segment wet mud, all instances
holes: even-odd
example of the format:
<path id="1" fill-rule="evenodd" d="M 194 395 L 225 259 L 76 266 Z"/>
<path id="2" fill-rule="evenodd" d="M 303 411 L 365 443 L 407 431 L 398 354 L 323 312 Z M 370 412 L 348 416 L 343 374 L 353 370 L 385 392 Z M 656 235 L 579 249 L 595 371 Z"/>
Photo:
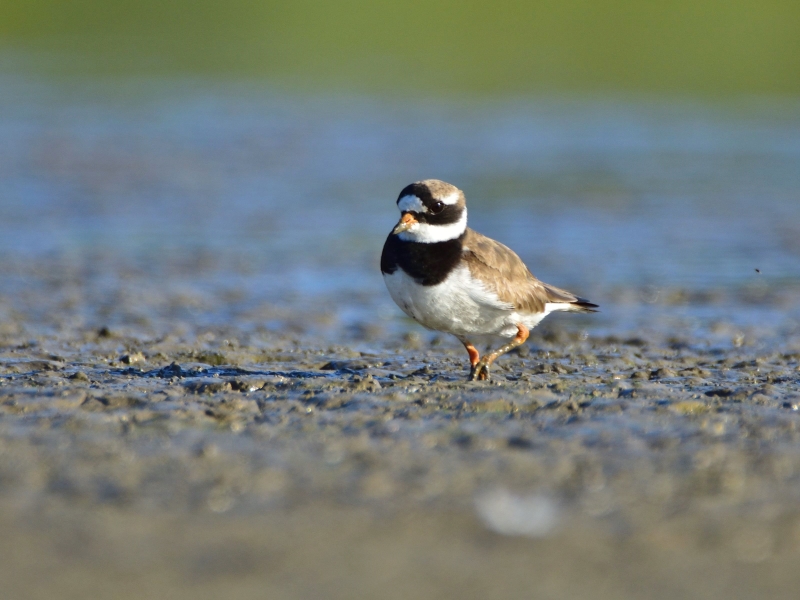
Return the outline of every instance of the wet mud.
<path id="1" fill-rule="evenodd" d="M 174 597 L 446 597 L 489 598 L 528 596 L 563 598 L 589 593 L 598 598 L 755 597 L 767 587 L 774 597 L 794 597 L 800 546 L 800 343 L 795 320 L 749 329 L 719 320 L 704 330 L 671 330 L 658 321 L 697 299 L 676 292 L 649 306 L 648 326 L 627 333 L 601 315 L 561 319 L 535 330 L 529 344 L 497 361 L 490 382 L 467 382 L 467 357 L 459 344 L 396 318 L 384 322 L 369 320 L 371 297 L 326 297 L 327 305 L 358 307 L 364 321 L 352 323 L 288 304 L 281 306 L 167 285 L 145 294 L 146 275 L 122 277 L 110 304 L 101 302 L 94 276 L 64 275 L 63 265 L 40 261 L 33 272 L 18 264 L 16 273 L 51 290 L 33 300 L 18 288 L 7 286 L 0 349 L 0 568 L 11 597 L 83 597 L 91 592 L 132 599 L 144 593 Z M 232 318 L 202 325 L 202 315 L 225 305 L 241 303 Z M 781 313 L 795 297 L 790 289 L 761 301 Z M 708 302 L 743 303 L 720 292 Z"/>
<path id="2" fill-rule="evenodd" d="M 790 101 L 722 105 L 604 99 L 541 98 L 447 104 L 404 97 L 394 103 L 362 98 L 296 96 L 248 84 L 156 81 L 54 83 L 2 76 L 0 100 L 0 599 L 404 598 L 553 599 L 798 598 L 800 552 L 800 109 Z M 490 382 L 467 382 L 467 354 L 458 342 L 405 320 L 384 289 L 379 270 L 380 247 L 398 217 L 394 202 L 401 187 L 421 177 L 443 178 L 466 190 L 471 227 L 512 247 L 539 278 L 599 303 L 598 315 L 550 315 L 519 350 L 497 360 Z"/>

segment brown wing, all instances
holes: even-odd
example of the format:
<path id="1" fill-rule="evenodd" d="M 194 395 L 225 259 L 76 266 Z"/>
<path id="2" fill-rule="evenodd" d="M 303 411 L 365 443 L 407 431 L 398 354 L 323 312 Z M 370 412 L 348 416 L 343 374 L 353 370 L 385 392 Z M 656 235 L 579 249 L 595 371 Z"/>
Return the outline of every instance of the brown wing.
<path id="1" fill-rule="evenodd" d="M 509 248 L 468 228 L 464 240 L 464 258 L 472 275 L 482 280 L 487 288 L 496 294 L 501 301 L 512 306 L 517 310 L 536 313 L 544 311 L 547 302 L 575 304 L 575 310 L 590 311 L 594 305 L 568 292 L 541 282 L 531 273 L 519 257 Z"/>

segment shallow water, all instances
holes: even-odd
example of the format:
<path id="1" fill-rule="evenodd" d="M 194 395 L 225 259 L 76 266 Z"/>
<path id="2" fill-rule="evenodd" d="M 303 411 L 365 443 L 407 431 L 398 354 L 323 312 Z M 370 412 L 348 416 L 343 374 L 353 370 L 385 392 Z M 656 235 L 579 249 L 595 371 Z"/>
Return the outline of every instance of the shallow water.
<path id="1" fill-rule="evenodd" d="M 627 316 L 603 299 L 619 288 L 640 289 L 650 301 L 669 290 L 784 290 L 800 284 L 800 110 L 795 104 L 761 103 L 714 105 L 636 101 L 546 99 L 498 103 L 391 103 L 339 97 L 307 99 L 240 85 L 221 90 L 191 82 L 182 86 L 151 83 L 62 87 L 6 77 L 3 82 L 0 157 L 2 176 L 0 248 L 8 261 L 52 257 L 89 270 L 96 261 L 122 260 L 145 272 L 160 285 L 177 285 L 171 264 L 197 260 L 209 274 L 184 282 L 204 288 L 232 288 L 251 298 L 310 301 L 335 291 L 369 296 L 373 303 L 360 316 L 338 306 L 331 311 L 351 319 L 398 314 L 387 300 L 376 265 L 383 239 L 397 217 L 393 202 L 405 183 L 428 176 L 449 180 L 466 190 L 473 227 L 514 247 L 538 277 L 594 298 L 606 309 L 596 324 L 626 325 Z M 750 305 L 737 312 L 738 320 L 761 321 Z M 116 269 L 97 269 L 97 276 L 113 279 Z"/>
<path id="2" fill-rule="evenodd" d="M 500 103 L 392 103 L 341 97 L 310 99 L 238 84 L 221 90 L 199 82 L 62 85 L 6 78 L 0 84 L 0 437 L 1 562 L 19 597 L 51 597 L 56 589 L 76 598 L 109 590 L 124 598 L 121 583 L 140 576 L 155 595 L 252 597 L 267 588 L 273 597 L 365 597 L 506 597 L 527 593 L 534 579 L 553 599 L 591 593 L 600 598 L 757 597 L 769 585 L 774 597 L 793 597 L 800 540 L 798 422 L 800 391 L 800 109 L 796 104 L 757 102 L 720 105 L 550 98 Z M 535 330 L 525 351 L 498 360 L 492 384 L 466 384 L 466 357 L 458 343 L 407 322 L 388 297 L 377 267 L 381 244 L 396 220 L 395 196 L 410 180 L 442 178 L 466 190 L 472 227 L 513 247 L 539 277 L 601 304 L 597 315 L 555 315 Z M 41 564 L 54 575 L 40 582 Z"/>

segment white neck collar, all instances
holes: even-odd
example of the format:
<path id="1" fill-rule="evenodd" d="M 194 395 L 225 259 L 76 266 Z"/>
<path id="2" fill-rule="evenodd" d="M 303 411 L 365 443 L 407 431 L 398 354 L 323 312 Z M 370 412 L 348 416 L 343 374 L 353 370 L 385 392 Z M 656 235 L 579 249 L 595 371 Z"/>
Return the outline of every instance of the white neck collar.
<path id="1" fill-rule="evenodd" d="M 449 241 L 460 237 L 466 229 L 467 225 L 467 211 L 465 207 L 460 218 L 457 222 L 445 225 L 435 225 L 427 223 L 419 222 L 413 225 L 406 231 L 398 234 L 399 238 L 404 241 L 422 243 L 435 243 Z"/>

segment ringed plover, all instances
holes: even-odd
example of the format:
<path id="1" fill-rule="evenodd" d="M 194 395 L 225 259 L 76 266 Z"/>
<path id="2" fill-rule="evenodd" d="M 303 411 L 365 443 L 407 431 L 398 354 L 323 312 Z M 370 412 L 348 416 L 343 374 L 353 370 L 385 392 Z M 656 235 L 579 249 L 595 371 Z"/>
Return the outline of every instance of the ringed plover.
<path id="1" fill-rule="evenodd" d="M 410 184 L 401 191 L 396 202 L 402 216 L 386 240 L 381 257 L 381 270 L 391 297 L 406 314 L 427 328 L 455 335 L 467 349 L 471 367 L 469 380 L 488 380 L 490 366 L 500 356 L 525 342 L 531 330 L 552 311 L 595 312 L 597 305 L 566 291 L 539 281 L 511 249 L 467 227 L 467 211 L 464 193 L 453 185 L 431 179 Z M 474 344 L 499 339 L 507 342 L 482 358 Z"/>

